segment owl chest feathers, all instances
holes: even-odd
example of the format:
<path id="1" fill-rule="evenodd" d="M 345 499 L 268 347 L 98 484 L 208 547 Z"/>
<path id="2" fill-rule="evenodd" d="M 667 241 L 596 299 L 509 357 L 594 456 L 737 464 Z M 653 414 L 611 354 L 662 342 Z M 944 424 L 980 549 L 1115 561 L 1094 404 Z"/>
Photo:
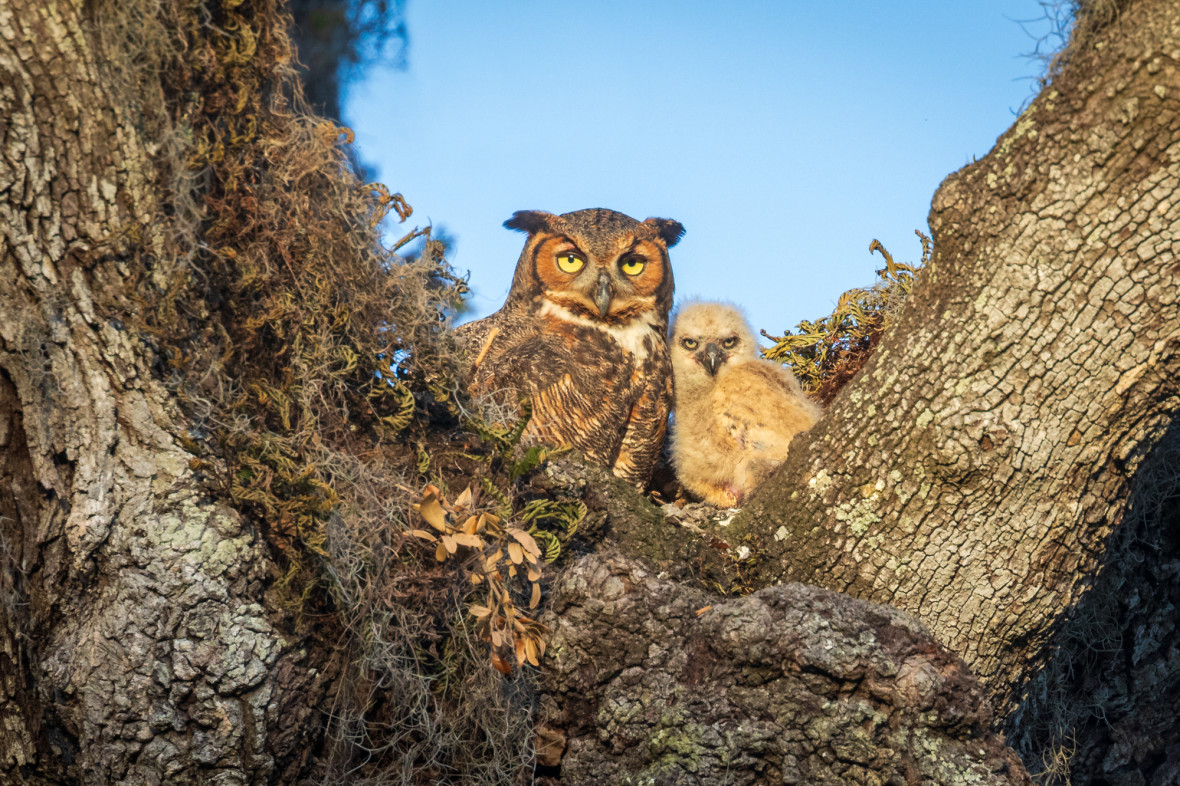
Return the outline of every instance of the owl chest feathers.
<path id="1" fill-rule="evenodd" d="M 598 334 L 606 336 L 626 354 L 635 369 L 648 366 L 656 359 L 657 347 L 664 345 L 661 340 L 663 326 L 651 320 L 659 319 L 657 314 L 642 315 L 623 325 L 612 325 L 594 321 L 572 312 L 566 308 L 549 300 L 544 300 L 539 315 L 543 318 L 552 320 L 558 330 L 568 325 L 591 330 Z"/>

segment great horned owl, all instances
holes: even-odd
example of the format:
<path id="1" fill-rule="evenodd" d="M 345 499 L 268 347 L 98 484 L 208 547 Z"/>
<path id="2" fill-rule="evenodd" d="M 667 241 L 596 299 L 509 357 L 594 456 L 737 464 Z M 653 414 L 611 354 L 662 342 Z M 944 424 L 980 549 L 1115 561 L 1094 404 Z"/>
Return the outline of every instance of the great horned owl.
<path id="1" fill-rule="evenodd" d="M 721 303 L 693 302 L 679 307 L 671 334 L 671 355 L 675 378 L 675 407 L 671 454 L 678 478 L 687 489 L 715 506 L 731 507 L 742 503 L 767 475 L 784 460 L 793 436 L 812 427 L 822 413 L 821 408 L 806 397 L 795 377 L 780 365 L 758 358 L 756 342 L 742 314 L 734 308 Z"/>
<path id="2" fill-rule="evenodd" d="M 532 415 L 524 433 L 523 442 L 572 446 L 619 477 L 638 486 L 646 484 L 662 448 L 672 396 L 672 375 L 665 333 L 675 285 L 667 251 L 683 235 L 683 226 L 674 220 L 650 217 L 642 223 L 613 210 L 589 209 L 558 215 L 540 211 L 517 211 L 504 226 L 529 233 L 518 262 L 510 292 L 501 310 L 456 330 L 470 362 L 469 389 L 473 396 L 491 396 L 503 403 L 523 394 L 532 399 Z"/>

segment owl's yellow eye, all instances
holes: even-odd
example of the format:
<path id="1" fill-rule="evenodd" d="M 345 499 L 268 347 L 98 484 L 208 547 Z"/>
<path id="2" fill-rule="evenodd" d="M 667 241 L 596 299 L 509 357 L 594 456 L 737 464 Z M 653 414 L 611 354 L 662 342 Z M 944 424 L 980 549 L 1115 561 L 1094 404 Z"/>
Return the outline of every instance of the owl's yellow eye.
<path id="1" fill-rule="evenodd" d="M 738 341 L 738 337 L 729 337 L 722 341 L 722 346 L 727 349 L 731 349 L 737 345 Z"/>
<path id="2" fill-rule="evenodd" d="M 584 265 L 584 261 L 574 253 L 570 252 L 563 252 L 557 256 L 558 267 L 564 272 L 570 274 L 575 273 L 581 269 Z"/>
<path id="3" fill-rule="evenodd" d="M 684 338 L 681 343 L 687 349 L 691 351 L 696 349 L 699 343 L 697 340 L 689 338 Z"/>
<path id="4" fill-rule="evenodd" d="M 620 268 L 624 274 L 631 276 L 636 276 L 643 272 L 647 262 L 641 257 L 628 257 L 621 261 Z"/>

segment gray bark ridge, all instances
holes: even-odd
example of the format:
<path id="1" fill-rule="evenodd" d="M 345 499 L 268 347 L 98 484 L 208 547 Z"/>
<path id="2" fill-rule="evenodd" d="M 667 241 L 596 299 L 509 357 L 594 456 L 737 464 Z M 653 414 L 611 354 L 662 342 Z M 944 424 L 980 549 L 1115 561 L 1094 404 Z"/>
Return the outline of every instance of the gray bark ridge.
<path id="1" fill-rule="evenodd" d="M 134 234 L 158 254 L 163 247 L 155 168 L 137 103 L 102 63 L 93 29 L 81 2 L 44 3 L 34 0 L 0 5 L 0 550 L 0 779 L 7 782 L 156 783 L 242 783 L 266 780 L 297 750 L 314 677 L 296 643 L 279 633 L 262 596 L 272 565 L 259 538 L 239 514 L 202 494 L 176 437 L 181 419 L 149 368 L 150 352 L 125 330 L 111 293 L 127 292 L 135 278 L 124 240 Z"/>
<path id="2" fill-rule="evenodd" d="M 936 194 L 930 218 L 936 250 L 897 322 L 863 370 L 840 394 L 812 433 L 792 446 L 792 454 L 730 530 L 767 554 L 763 582 L 804 581 L 899 607 L 916 615 L 947 646 L 963 656 L 1006 711 L 1016 686 L 1041 654 L 1049 625 L 1077 599 L 1109 533 L 1123 512 L 1129 478 L 1180 408 L 1180 19 L 1171 0 L 1132 2 L 1116 25 L 1078 46 L 1063 73 L 1032 103 L 986 158 L 949 177 Z"/>
<path id="3" fill-rule="evenodd" d="M 1031 784 L 1016 756 L 990 728 L 991 712 L 981 690 L 960 659 L 937 645 L 913 618 L 899 611 L 813 587 L 792 583 L 725 600 L 653 574 L 632 559 L 605 552 L 579 559 L 557 579 L 545 622 L 554 629 L 544 666 L 541 738 L 559 750 L 565 736 L 559 771 L 561 784 L 744 784 L 767 783 L 832 784 Z"/>

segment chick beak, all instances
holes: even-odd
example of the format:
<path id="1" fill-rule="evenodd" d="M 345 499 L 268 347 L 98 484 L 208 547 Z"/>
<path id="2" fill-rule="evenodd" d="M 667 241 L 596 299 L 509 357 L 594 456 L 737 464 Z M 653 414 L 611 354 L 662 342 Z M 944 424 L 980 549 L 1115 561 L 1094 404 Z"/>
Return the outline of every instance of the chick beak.
<path id="1" fill-rule="evenodd" d="M 701 360 L 702 364 L 711 376 L 715 376 L 716 372 L 726 359 L 726 355 L 718 345 L 709 342 L 703 351 Z"/>
<path id="2" fill-rule="evenodd" d="M 604 318 L 607 314 L 610 306 L 613 295 L 613 289 L 609 275 L 604 271 L 599 275 L 596 286 L 594 301 L 600 313 L 600 317 Z"/>

